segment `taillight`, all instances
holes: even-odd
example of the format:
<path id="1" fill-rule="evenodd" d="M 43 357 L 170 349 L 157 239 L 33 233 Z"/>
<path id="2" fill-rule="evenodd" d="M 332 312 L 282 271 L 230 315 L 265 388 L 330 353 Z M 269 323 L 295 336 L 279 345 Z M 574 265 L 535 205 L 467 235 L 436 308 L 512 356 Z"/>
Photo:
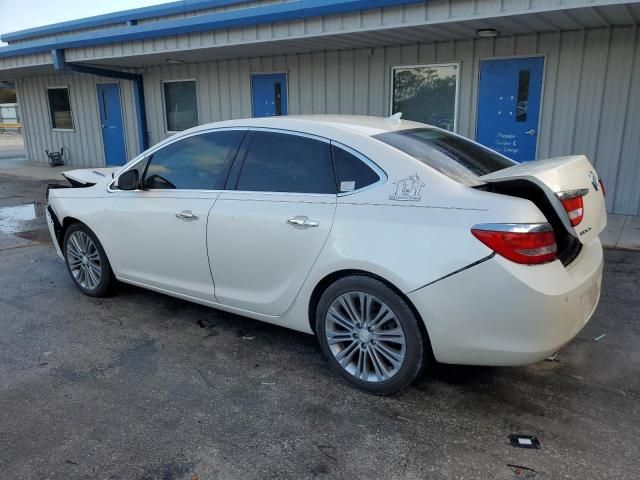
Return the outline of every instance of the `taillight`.
<path id="1" fill-rule="evenodd" d="M 582 220 L 584 216 L 584 208 L 583 197 L 588 193 L 588 189 L 578 189 L 558 193 L 557 195 L 567 213 L 572 226 L 577 226 Z"/>
<path id="2" fill-rule="evenodd" d="M 557 258 L 557 248 L 555 235 L 551 226 L 547 223 L 540 224 L 483 224 L 472 227 L 471 232 L 476 238 L 498 254 L 517 263 L 530 265 L 546 263 L 552 261 Z"/>

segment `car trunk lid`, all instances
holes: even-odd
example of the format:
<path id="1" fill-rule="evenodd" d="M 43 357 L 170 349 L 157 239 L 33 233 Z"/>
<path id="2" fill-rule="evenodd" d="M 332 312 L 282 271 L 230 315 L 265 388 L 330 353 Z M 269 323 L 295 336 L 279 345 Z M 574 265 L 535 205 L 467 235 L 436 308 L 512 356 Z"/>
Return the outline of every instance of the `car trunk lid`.
<path id="1" fill-rule="evenodd" d="M 497 183 L 518 180 L 526 180 L 537 184 L 545 193 L 568 232 L 576 237 L 583 245 L 594 238 L 605 228 L 607 219 L 604 193 L 600 184 L 598 175 L 585 155 L 574 155 L 572 156 L 558 157 L 518 164 L 480 177 L 485 183 Z M 565 199 L 572 198 L 582 197 L 582 211 L 577 213 L 577 207 L 575 203 L 570 208 Z M 576 225 L 572 225 L 568 210 L 572 212 L 572 219 L 581 212 L 582 218 Z M 561 198 L 565 200 L 564 206 Z"/>

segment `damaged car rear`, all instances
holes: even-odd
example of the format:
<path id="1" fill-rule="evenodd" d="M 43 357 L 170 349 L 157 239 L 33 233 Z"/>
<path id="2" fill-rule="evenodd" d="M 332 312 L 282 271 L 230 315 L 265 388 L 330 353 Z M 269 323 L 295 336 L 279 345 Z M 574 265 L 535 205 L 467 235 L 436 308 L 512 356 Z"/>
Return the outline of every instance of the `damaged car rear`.
<path id="1" fill-rule="evenodd" d="M 88 296 L 105 296 L 117 280 L 198 303 L 315 335 L 331 367 L 351 384 L 372 393 L 389 394 L 409 385 L 428 362 L 480 365 L 523 365 L 540 361 L 570 341 L 589 320 L 599 301 L 603 256 L 598 236 L 607 223 L 603 185 L 586 156 L 578 155 L 518 164 L 470 140 L 432 126 L 390 118 L 324 115 L 235 120 L 200 126 L 165 140 L 118 169 L 94 169 L 65 172 L 70 186 L 48 189 L 48 221 L 53 240 L 76 286 Z"/>

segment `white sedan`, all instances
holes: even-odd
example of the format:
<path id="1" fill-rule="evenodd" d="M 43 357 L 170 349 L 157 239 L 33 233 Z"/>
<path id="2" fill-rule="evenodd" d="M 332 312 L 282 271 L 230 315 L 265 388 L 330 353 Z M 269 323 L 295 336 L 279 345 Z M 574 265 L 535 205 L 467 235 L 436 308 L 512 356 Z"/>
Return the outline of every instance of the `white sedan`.
<path id="1" fill-rule="evenodd" d="M 391 393 L 411 383 L 428 362 L 481 365 L 524 365 L 542 360 L 571 340 L 585 325 L 598 303 L 604 254 L 598 236 L 606 224 L 604 189 L 590 162 L 581 155 L 518 164 L 474 142 L 441 129 L 399 119 L 350 116 L 294 116 L 226 121 L 197 127 L 163 141 L 119 168 L 77 170 L 64 173 L 72 186 L 49 188 L 47 217 L 54 243 L 78 289 L 90 296 L 105 296 L 116 279 L 194 302 L 316 335 L 330 365 L 354 386 L 373 393 Z"/>

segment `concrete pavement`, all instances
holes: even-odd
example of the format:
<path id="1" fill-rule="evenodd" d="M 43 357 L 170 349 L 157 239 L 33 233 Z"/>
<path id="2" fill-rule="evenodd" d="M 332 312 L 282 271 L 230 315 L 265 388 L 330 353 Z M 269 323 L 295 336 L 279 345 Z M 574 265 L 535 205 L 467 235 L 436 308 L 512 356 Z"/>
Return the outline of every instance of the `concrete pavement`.
<path id="1" fill-rule="evenodd" d="M 27 162 L 24 158 L 2 158 L 0 155 L 0 175 L 14 176 L 36 180 L 53 180 L 65 182 L 65 178 L 61 175 L 62 172 L 79 168 L 80 167 L 74 166 L 50 167 L 48 164 Z"/>
<path id="2" fill-rule="evenodd" d="M 563 478 L 636 480 L 640 475 L 637 440 L 640 436 L 640 301 L 637 292 L 640 252 L 607 250 L 602 297 L 594 316 L 577 338 L 561 350 L 556 360 L 518 368 L 435 366 L 411 388 L 393 397 L 379 398 L 352 389 L 329 369 L 313 337 L 124 285 L 111 298 L 87 298 L 76 289 L 49 242 L 39 207 L 46 182 L 14 176 L 0 176 L 0 223 L 7 221 L 4 209 L 22 209 L 24 214 L 0 233 L 0 469 L 2 478 L 68 480 L 89 478 L 155 480 L 354 478 L 358 479 L 558 479 Z M 536 434 L 542 446 L 539 450 L 517 449 L 508 444 L 509 433 Z"/>

